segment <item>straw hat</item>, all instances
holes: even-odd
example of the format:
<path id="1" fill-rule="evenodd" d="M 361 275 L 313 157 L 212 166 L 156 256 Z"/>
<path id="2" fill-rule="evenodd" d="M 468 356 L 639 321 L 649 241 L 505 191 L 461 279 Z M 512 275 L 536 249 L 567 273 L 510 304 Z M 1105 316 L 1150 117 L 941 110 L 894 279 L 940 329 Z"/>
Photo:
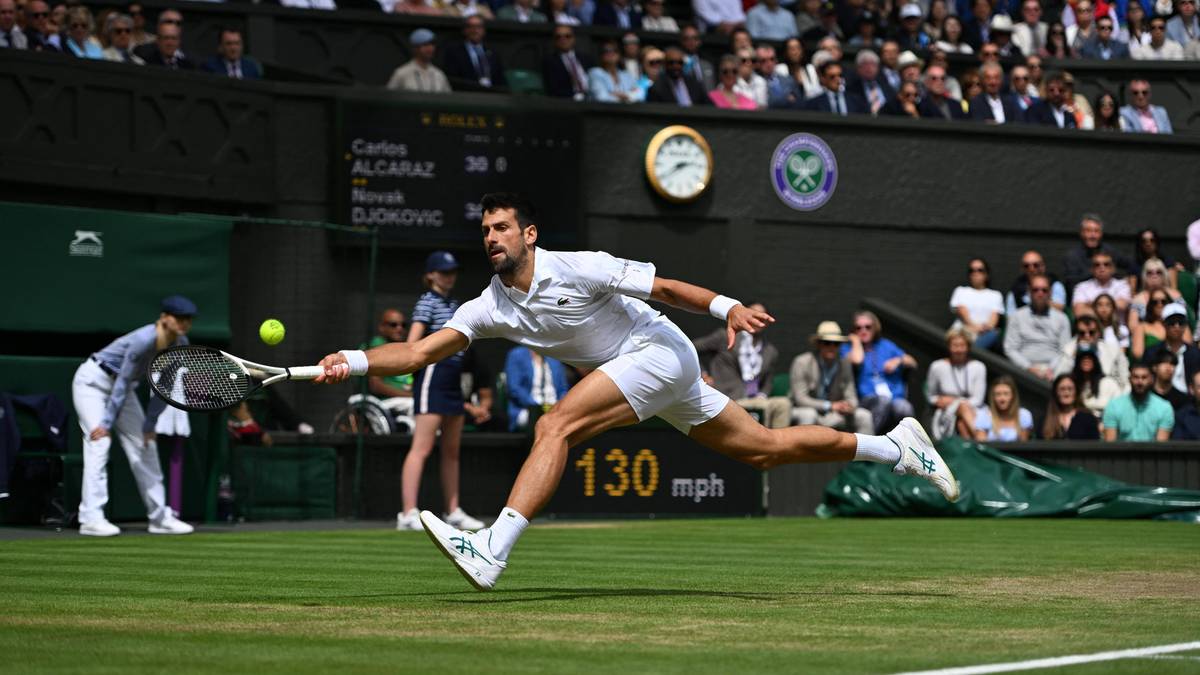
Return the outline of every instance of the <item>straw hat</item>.
<path id="1" fill-rule="evenodd" d="M 823 341 L 830 342 L 848 342 L 849 338 L 843 334 L 839 325 L 834 321 L 822 321 L 818 326 L 816 332 L 810 337 L 810 341 L 814 343 Z"/>

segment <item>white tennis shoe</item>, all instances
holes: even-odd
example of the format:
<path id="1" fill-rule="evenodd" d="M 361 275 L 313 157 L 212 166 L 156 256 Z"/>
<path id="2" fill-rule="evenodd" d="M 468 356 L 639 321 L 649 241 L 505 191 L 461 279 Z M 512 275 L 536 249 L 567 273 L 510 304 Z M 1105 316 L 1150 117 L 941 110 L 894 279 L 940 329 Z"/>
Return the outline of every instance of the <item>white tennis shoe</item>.
<path id="1" fill-rule="evenodd" d="M 396 529 L 399 531 L 421 531 L 424 529 L 420 522 L 419 511 L 415 508 L 405 512 L 401 512 L 397 514 L 397 522 Z"/>
<path id="2" fill-rule="evenodd" d="M 453 512 L 442 516 L 442 520 L 447 524 L 456 528 L 464 530 L 476 531 L 484 528 L 486 524 L 482 521 L 469 515 L 460 508 L 456 508 Z"/>
<path id="3" fill-rule="evenodd" d="M 191 534 L 194 530 L 193 526 L 182 521 L 176 518 L 173 514 L 168 513 L 156 522 L 151 522 L 148 528 L 148 532 L 152 534 L 179 535 Z"/>
<path id="4" fill-rule="evenodd" d="M 485 529 L 475 532 L 465 531 L 449 526 L 429 511 L 422 511 L 419 516 L 426 533 L 438 549 L 453 562 L 458 570 L 477 590 L 486 591 L 492 589 L 506 568 L 506 563 L 495 558 L 490 549 L 491 530 Z"/>
<path id="5" fill-rule="evenodd" d="M 960 487 L 952 472 L 938 453 L 929 437 L 918 421 L 910 416 L 902 420 L 894 429 L 885 435 L 890 440 L 897 445 L 901 453 L 901 458 L 892 471 L 898 475 L 911 475 L 923 478 L 937 488 L 949 502 L 955 502 L 959 497 Z"/>
<path id="6" fill-rule="evenodd" d="M 105 519 L 100 519 L 80 524 L 79 531 L 81 535 L 100 537 L 109 537 L 121 534 L 121 529 Z"/>

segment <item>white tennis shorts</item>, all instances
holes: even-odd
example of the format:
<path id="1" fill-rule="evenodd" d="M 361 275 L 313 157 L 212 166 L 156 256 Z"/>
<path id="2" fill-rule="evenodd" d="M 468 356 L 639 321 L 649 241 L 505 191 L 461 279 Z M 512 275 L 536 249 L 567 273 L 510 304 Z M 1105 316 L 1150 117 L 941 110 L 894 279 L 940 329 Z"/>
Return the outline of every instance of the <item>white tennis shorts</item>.
<path id="1" fill-rule="evenodd" d="M 635 348 L 598 367 L 614 381 L 641 421 L 654 416 L 660 417 L 685 434 L 689 433 L 692 427 L 710 420 L 720 413 L 729 402 L 729 398 L 703 381 L 697 353 L 691 341 L 673 324 L 665 322 L 655 324 L 629 339 Z"/>

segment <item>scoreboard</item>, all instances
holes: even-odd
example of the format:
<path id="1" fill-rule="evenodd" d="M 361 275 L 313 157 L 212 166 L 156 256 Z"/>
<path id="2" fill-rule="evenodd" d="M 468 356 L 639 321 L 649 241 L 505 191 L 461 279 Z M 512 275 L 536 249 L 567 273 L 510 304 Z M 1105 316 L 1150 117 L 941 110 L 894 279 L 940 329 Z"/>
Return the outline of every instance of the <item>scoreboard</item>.
<path id="1" fill-rule="evenodd" d="M 427 98 L 417 107 L 353 101 L 342 101 L 337 177 L 342 224 L 363 227 L 378 227 L 382 241 L 420 245 L 478 245 L 482 194 L 495 191 L 521 192 L 532 199 L 538 211 L 540 243 L 555 245 L 576 243 L 581 211 L 579 201 L 579 173 L 580 117 L 569 112 L 476 107 L 464 108 L 461 104 L 440 106 Z"/>
<path id="2" fill-rule="evenodd" d="M 548 516 L 646 515 L 761 515 L 764 511 L 763 473 L 699 445 L 674 429 L 655 429 L 639 426 L 607 432 L 570 450 L 564 472 L 557 491 L 545 511 Z"/>

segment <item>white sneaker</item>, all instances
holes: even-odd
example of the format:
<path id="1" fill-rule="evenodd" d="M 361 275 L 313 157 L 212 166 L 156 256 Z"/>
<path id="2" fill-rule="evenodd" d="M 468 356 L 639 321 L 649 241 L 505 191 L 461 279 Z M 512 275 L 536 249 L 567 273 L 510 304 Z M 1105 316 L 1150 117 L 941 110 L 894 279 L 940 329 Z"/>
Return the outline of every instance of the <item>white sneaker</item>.
<path id="1" fill-rule="evenodd" d="M 178 519 L 172 513 L 168 513 L 156 522 L 151 522 L 148 528 L 149 533 L 154 534 L 181 535 L 194 533 L 194 527 Z"/>
<path id="2" fill-rule="evenodd" d="M 422 511 L 419 516 L 426 533 L 441 552 L 454 563 L 462 575 L 478 590 L 484 591 L 491 590 L 506 567 L 506 563 L 495 558 L 490 549 L 491 532 L 488 528 L 475 532 L 464 531 L 447 525 L 429 511 Z"/>
<path id="3" fill-rule="evenodd" d="M 80 524 L 79 532 L 81 535 L 101 537 L 109 537 L 121 534 L 121 529 L 105 519 L 98 520 Z"/>
<path id="4" fill-rule="evenodd" d="M 467 514 L 461 508 L 457 508 L 451 513 L 443 515 L 442 520 L 447 524 L 459 529 L 466 530 L 475 531 L 483 529 L 485 526 L 484 522 Z"/>
<path id="5" fill-rule="evenodd" d="M 405 512 L 401 512 L 397 514 L 397 522 L 396 529 L 399 531 L 423 531 L 424 529 L 420 522 L 419 511 L 415 508 Z"/>
<path id="6" fill-rule="evenodd" d="M 940 491 L 948 501 L 955 502 L 959 497 L 960 487 L 952 472 L 938 453 L 929 437 L 918 421 L 911 417 L 906 417 L 894 429 L 885 435 L 900 448 L 901 458 L 894 468 L 893 473 L 900 475 L 912 475 L 926 479 Z"/>

